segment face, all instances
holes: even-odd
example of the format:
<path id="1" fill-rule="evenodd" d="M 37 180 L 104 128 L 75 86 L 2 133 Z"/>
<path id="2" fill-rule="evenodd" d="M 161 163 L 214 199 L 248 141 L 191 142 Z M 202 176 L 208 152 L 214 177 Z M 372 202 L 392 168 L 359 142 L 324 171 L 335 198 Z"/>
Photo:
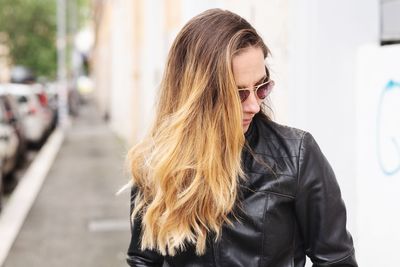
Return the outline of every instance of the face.
<path id="1" fill-rule="evenodd" d="M 263 52 L 261 48 L 251 46 L 246 48 L 238 54 L 233 57 L 232 62 L 233 73 L 236 84 L 238 88 L 253 88 L 264 81 L 266 77 L 266 73 L 264 60 L 264 56 Z M 260 107 L 262 100 L 257 97 L 255 93 L 252 90 L 250 94 L 242 103 L 242 111 L 243 113 L 242 120 L 243 131 L 246 132 L 255 114 L 260 111 Z"/>

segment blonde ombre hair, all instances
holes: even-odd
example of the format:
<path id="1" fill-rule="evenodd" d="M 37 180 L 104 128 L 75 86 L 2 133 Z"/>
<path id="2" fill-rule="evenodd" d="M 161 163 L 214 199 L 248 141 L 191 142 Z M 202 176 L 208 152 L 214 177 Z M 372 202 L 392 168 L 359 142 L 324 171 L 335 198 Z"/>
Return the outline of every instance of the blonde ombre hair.
<path id="1" fill-rule="evenodd" d="M 231 222 L 228 217 L 235 206 L 237 198 L 238 179 L 244 175 L 241 165 L 241 154 L 245 140 L 242 127 L 242 110 L 232 70 L 232 57 L 248 46 L 262 47 L 266 58 L 268 50 L 261 38 L 248 22 L 234 13 L 218 9 L 211 9 L 200 14 L 189 21 L 178 34 L 170 50 L 160 88 L 160 96 L 158 100 L 155 120 L 149 133 L 143 140 L 129 151 L 127 159 L 132 177 L 133 186 L 137 187 L 132 218 L 139 215 L 142 223 L 141 249 L 157 250 L 164 255 L 173 255 L 180 250 L 184 250 L 187 244 L 194 244 L 198 255 L 204 254 L 208 232 L 214 232 L 217 239 L 220 235 L 222 224 Z"/>

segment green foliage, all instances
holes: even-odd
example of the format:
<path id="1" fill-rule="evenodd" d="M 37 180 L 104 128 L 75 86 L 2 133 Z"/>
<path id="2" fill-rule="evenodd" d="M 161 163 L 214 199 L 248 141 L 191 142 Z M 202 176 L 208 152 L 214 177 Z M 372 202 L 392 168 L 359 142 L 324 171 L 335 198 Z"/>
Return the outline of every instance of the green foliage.
<path id="1" fill-rule="evenodd" d="M 91 16 L 91 8 L 90 10 L 91 5 L 90 0 L 75 0 L 77 1 L 78 15 L 78 28 L 80 28 L 84 27 Z"/>
<path id="2" fill-rule="evenodd" d="M 57 29 L 56 22 L 56 0 L 0 0 L 0 32 L 5 32 L 8 37 L 7 44 L 10 48 L 10 55 L 14 65 L 23 65 L 29 67 L 39 76 L 55 77 L 57 66 L 56 33 Z"/>

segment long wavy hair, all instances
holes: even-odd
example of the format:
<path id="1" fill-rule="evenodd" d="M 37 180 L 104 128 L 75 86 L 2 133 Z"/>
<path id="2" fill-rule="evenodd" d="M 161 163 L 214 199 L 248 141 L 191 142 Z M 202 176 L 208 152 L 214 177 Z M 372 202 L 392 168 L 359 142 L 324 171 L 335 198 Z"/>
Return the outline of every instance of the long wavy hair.
<path id="1" fill-rule="evenodd" d="M 223 223 L 231 224 L 228 214 L 232 212 L 237 198 L 238 179 L 244 175 L 241 165 L 241 154 L 245 140 L 242 127 L 242 110 L 232 70 L 232 57 L 248 46 L 261 47 L 266 58 L 269 50 L 254 28 L 243 18 L 231 12 L 218 9 L 211 9 L 200 14 L 189 21 L 178 34 L 170 50 L 160 87 L 155 120 L 147 136 L 129 151 L 127 157 L 133 184 L 138 190 L 133 205 L 132 218 L 140 215 L 142 224 L 141 248 L 155 250 L 164 255 L 173 255 L 189 244 L 195 245 L 197 255 L 205 254 L 207 235 L 212 231 L 218 239 Z"/>

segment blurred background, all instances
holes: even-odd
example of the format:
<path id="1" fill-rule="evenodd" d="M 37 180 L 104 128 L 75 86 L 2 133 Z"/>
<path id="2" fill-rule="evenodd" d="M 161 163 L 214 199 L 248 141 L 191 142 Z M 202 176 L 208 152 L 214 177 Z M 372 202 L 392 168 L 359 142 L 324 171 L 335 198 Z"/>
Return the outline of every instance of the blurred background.
<path id="1" fill-rule="evenodd" d="M 257 29 L 273 54 L 266 60 L 276 84 L 271 97 L 275 120 L 280 123 L 310 131 L 316 139 L 334 169 L 347 207 L 348 227 L 354 238 L 359 266 L 394 266 L 400 237 L 399 191 L 400 185 L 400 0 L 251 0 L 247 1 L 229 0 L 0 0 L 0 125 L 1 199 L 3 210 L 0 216 L 0 267 L 25 266 L 28 261 L 33 266 L 125 266 L 124 259 L 129 239 L 128 192 L 116 197 L 114 193 L 128 181 L 128 175 L 124 169 L 124 157 L 128 149 L 145 135 L 154 114 L 154 102 L 169 48 L 179 30 L 190 18 L 207 9 L 217 7 L 230 10 L 246 18 Z M 40 166 L 48 166 L 34 196 L 28 201 L 17 197 L 35 162 Z M 31 202 L 18 223 L 14 223 L 13 211 L 24 209 L 12 203 Z M 52 158 L 40 161 L 41 153 L 52 146 L 56 147 Z"/>

